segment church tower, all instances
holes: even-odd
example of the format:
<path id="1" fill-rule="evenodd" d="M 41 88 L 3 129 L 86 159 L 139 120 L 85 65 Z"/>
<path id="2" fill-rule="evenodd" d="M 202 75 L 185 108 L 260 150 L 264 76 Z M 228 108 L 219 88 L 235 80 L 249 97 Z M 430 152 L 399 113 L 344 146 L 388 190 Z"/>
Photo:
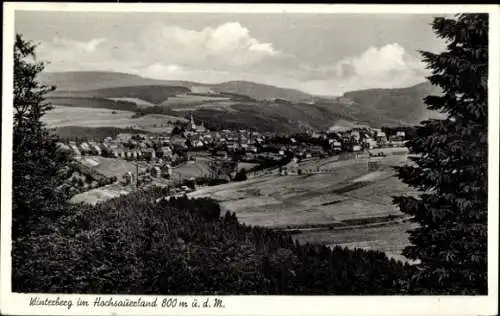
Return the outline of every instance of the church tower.
<path id="1" fill-rule="evenodd" d="M 191 130 L 196 130 L 196 125 L 193 118 L 192 114 L 191 112 L 190 123 Z"/>

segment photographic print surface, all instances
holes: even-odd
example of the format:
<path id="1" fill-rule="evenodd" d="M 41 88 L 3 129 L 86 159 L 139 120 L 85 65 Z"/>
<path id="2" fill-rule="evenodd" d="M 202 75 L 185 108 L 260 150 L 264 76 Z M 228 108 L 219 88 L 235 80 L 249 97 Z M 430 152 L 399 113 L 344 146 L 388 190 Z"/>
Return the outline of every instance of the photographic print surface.
<path id="1" fill-rule="evenodd" d="M 10 50 L 12 139 L 10 202 L 10 291 L 28 298 L 30 308 L 56 306 L 62 311 L 74 311 L 77 306 L 99 308 L 161 308 L 225 310 L 224 296 L 256 297 L 291 295 L 305 299 L 320 295 L 348 299 L 354 296 L 472 295 L 471 299 L 497 293 L 489 281 L 488 173 L 492 163 L 488 158 L 490 75 L 492 14 L 489 10 L 464 12 L 279 12 L 223 12 L 182 12 L 127 10 L 87 10 L 83 4 L 81 10 L 20 10 L 13 12 L 12 42 L 3 50 Z M 85 301 L 70 294 L 86 295 Z M 178 299 L 167 295 L 189 295 Z"/>

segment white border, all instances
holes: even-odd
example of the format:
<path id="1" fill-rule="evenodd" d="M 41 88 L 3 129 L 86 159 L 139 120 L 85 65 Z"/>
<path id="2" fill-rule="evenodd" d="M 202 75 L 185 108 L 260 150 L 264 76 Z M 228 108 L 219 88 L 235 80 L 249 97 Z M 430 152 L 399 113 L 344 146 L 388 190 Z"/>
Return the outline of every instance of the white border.
<path id="1" fill-rule="evenodd" d="M 497 299 L 498 294 L 498 199 L 499 111 L 499 29 L 499 7 L 492 5 L 343 5 L 223 4 L 179 4 L 101 3 L 84 4 L 76 3 L 4 3 L 3 45 L 2 144 L 1 236 L 0 313 L 20 315 L 43 315 L 48 314 L 89 315 L 112 314 L 134 315 L 153 314 L 197 315 L 201 314 L 216 315 L 414 315 L 493 315 L 498 313 Z M 12 47 L 14 42 L 14 10 L 39 11 L 161 12 L 246 13 L 293 13 L 338 14 L 345 13 L 380 14 L 385 13 L 404 14 L 450 14 L 464 12 L 486 12 L 490 13 L 489 92 L 489 155 L 488 254 L 488 275 L 489 295 L 472 297 L 457 296 L 453 297 L 445 296 L 311 296 L 222 296 L 226 309 L 176 309 L 160 308 L 156 309 L 136 308 L 79 308 L 74 305 L 69 311 L 61 307 L 28 307 L 30 295 L 10 292 L 11 280 L 10 276 L 11 264 L 10 252 L 11 248 L 10 232 L 11 220 L 12 117 L 12 101 L 13 79 Z M 81 297 L 92 302 L 96 295 L 44 295 L 42 297 L 74 299 Z M 178 299 L 190 299 L 194 296 L 177 296 Z M 158 296 L 159 302 L 166 296 Z M 124 298 L 127 296 L 112 296 L 116 298 Z M 155 296 L 141 296 L 145 299 Z M 110 295 L 99 295 L 104 298 Z M 207 297 L 198 297 L 202 300 Z"/>

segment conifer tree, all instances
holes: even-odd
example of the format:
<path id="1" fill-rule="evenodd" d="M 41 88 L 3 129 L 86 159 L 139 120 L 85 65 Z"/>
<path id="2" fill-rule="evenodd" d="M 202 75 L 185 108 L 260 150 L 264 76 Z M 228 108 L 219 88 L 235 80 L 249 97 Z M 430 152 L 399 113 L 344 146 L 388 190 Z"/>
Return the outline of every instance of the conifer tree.
<path id="1" fill-rule="evenodd" d="M 447 119 L 423 121 L 417 128 L 416 136 L 407 142 L 412 158 L 412 163 L 398 169 L 398 175 L 406 183 L 422 192 L 418 197 L 396 197 L 394 201 L 404 213 L 409 214 L 419 227 L 410 232 L 410 245 L 404 249 L 403 254 L 410 259 L 419 260 L 418 271 L 408 282 L 410 292 L 426 294 L 483 294 L 487 292 L 487 134 L 488 107 L 487 103 L 488 61 L 488 14 L 463 14 L 450 18 L 435 18 L 431 26 L 436 34 L 447 42 L 447 50 L 439 54 L 421 52 L 423 60 L 431 71 L 428 81 L 442 89 L 442 95 L 425 97 L 429 109 L 437 110 L 447 114 Z"/>
<path id="2" fill-rule="evenodd" d="M 45 94 L 55 88 L 41 85 L 37 82 L 37 77 L 44 68 L 44 64 L 36 61 L 35 49 L 36 45 L 23 39 L 21 35 L 16 35 L 14 50 L 14 84 L 13 161 L 13 192 L 12 196 L 13 204 L 12 212 L 13 216 L 13 238 L 31 232 L 37 224 L 58 213 L 59 207 L 67 195 L 59 188 L 65 177 L 63 170 L 68 161 L 68 155 L 57 149 L 57 138 L 49 133 L 42 123 L 40 118 L 52 107 L 44 99 Z"/>

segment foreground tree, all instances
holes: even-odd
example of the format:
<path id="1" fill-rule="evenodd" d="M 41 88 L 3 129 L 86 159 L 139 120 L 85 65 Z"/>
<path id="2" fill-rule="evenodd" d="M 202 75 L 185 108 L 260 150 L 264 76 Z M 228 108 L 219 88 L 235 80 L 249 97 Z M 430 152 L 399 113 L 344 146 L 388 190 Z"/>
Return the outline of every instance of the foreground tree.
<path id="1" fill-rule="evenodd" d="M 420 260 L 419 270 L 409 281 L 409 290 L 413 293 L 482 294 L 487 293 L 487 121 L 488 114 L 487 101 L 488 61 L 488 14 L 462 14 L 453 19 L 436 18 L 431 26 L 437 35 L 447 41 L 447 50 L 439 54 L 422 52 L 423 57 L 432 73 L 428 78 L 432 84 L 439 86 L 443 91 L 442 96 L 428 96 L 425 101 L 429 109 L 438 110 L 448 115 L 447 119 L 425 121 L 417 129 L 416 136 L 406 144 L 414 155 L 413 164 L 398 169 L 399 177 L 406 183 L 424 192 L 417 197 L 396 197 L 395 202 L 403 212 L 413 216 L 413 221 L 420 225 L 410 233 L 411 244 L 402 252 L 407 258 Z"/>
<path id="2" fill-rule="evenodd" d="M 35 78 L 44 68 L 44 64 L 36 61 L 35 50 L 36 46 L 32 43 L 23 39 L 21 35 L 16 35 L 14 50 L 14 108 L 13 137 L 13 192 L 12 196 L 13 204 L 13 240 L 17 237 L 28 233 L 39 227 L 39 223 L 58 214 L 60 202 L 66 198 L 65 194 L 60 188 L 65 176 L 63 171 L 68 162 L 68 155 L 57 149 L 57 140 L 43 125 L 40 119 L 51 107 L 44 100 L 44 95 L 54 88 L 40 85 Z"/>

